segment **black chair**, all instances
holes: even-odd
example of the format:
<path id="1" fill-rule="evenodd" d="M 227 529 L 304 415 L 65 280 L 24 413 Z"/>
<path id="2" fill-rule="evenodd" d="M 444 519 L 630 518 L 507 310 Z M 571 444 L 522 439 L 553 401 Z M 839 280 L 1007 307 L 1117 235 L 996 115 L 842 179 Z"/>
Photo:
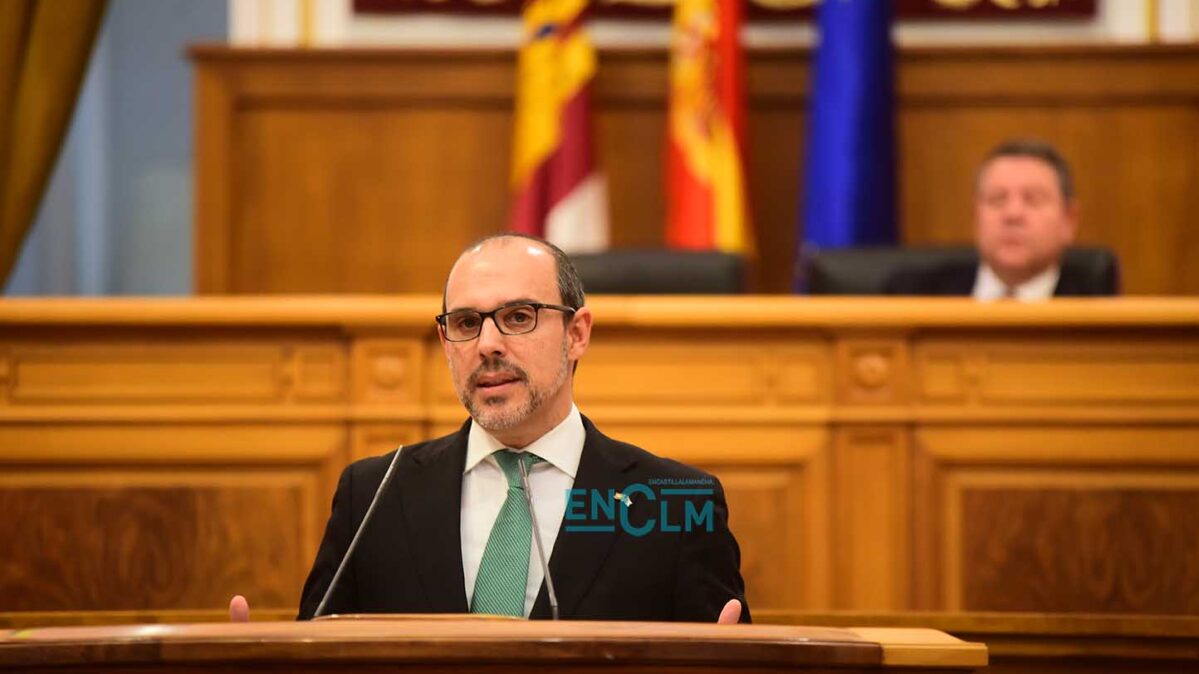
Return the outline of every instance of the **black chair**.
<path id="1" fill-rule="evenodd" d="M 979 258 L 976 249 L 968 246 L 911 248 L 893 247 L 836 249 L 818 251 L 808 256 L 804 261 L 808 293 L 815 295 L 873 295 L 886 294 L 888 281 L 900 271 L 955 265 L 974 267 L 978 265 Z M 1064 252 L 1062 266 L 1081 274 L 1096 287 L 1109 288 L 1114 295 L 1119 287 L 1118 261 L 1114 253 L 1106 247 L 1071 247 Z"/>
<path id="2" fill-rule="evenodd" d="M 591 254 L 579 254 L 571 256 L 583 282 L 585 292 L 602 294 L 734 294 L 743 292 L 744 263 L 740 256 L 726 253 L 703 251 L 699 252 L 647 249 L 643 250 L 615 250 Z"/>

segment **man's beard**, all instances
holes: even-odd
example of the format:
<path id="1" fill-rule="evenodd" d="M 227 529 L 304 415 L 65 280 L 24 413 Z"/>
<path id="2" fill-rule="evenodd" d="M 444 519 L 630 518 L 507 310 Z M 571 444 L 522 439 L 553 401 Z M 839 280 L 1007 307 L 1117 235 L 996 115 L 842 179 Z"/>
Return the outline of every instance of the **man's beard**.
<path id="1" fill-rule="evenodd" d="M 491 432 L 509 430 L 530 419 L 546 401 L 560 390 L 565 383 L 569 371 L 568 348 L 567 341 L 563 339 L 558 373 L 553 383 L 546 389 L 539 388 L 532 383 L 524 370 L 499 357 L 488 359 L 471 374 L 465 385 L 457 390 L 458 398 L 473 419 L 484 429 Z M 477 380 L 482 374 L 501 372 L 515 375 L 528 389 L 528 398 L 515 408 L 492 409 L 489 404 L 499 404 L 505 396 L 484 397 L 481 404 L 476 404 L 473 394 L 477 391 Z M 451 362 L 452 375 L 456 383 L 458 377 Z"/>

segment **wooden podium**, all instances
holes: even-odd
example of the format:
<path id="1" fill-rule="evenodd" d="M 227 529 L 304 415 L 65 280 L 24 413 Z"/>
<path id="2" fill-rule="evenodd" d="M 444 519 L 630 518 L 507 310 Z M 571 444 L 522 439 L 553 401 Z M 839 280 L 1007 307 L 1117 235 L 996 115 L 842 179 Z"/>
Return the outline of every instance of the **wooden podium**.
<path id="1" fill-rule="evenodd" d="M 987 666 L 986 646 L 967 642 L 932 629 L 874 628 L 835 628 L 765 625 L 732 625 L 615 622 L 486 620 L 459 617 L 402 619 L 354 616 L 322 621 L 49 628 L 0 632 L 0 671 L 109 672 L 117 671 L 158 672 L 380 672 L 384 671 L 513 672 L 545 667 L 557 672 L 594 672 L 605 669 L 633 672 L 808 671 L 874 672 L 895 667 L 909 674 L 921 672 L 968 672 Z"/>

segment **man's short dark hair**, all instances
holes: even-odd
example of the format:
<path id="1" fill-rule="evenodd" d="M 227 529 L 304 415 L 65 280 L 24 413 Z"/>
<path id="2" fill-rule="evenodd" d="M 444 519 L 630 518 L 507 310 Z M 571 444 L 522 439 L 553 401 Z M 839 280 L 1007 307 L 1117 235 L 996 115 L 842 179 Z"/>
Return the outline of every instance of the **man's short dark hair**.
<path id="1" fill-rule="evenodd" d="M 977 187 L 983 170 L 995 159 L 1006 157 L 1026 157 L 1039 160 L 1050 166 L 1056 174 L 1060 190 L 1064 200 L 1068 202 L 1074 199 L 1076 193 L 1071 169 L 1068 163 L 1058 150 L 1050 143 L 1036 139 L 1009 139 L 998 145 L 987 154 L 980 166 L 976 180 Z"/>
<path id="2" fill-rule="evenodd" d="M 583 307 L 585 303 L 585 295 L 583 285 L 576 269 L 568 255 L 557 246 L 539 237 L 517 232 L 507 232 L 499 234 L 491 235 L 474 242 L 463 250 L 459 257 L 469 251 L 497 239 L 509 238 L 526 239 L 537 243 L 550 251 L 555 261 L 557 282 L 562 304 L 576 310 Z M 443 288 L 443 298 L 442 313 L 448 311 L 446 292 L 448 288 L 448 274 L 445 286 Z"/>

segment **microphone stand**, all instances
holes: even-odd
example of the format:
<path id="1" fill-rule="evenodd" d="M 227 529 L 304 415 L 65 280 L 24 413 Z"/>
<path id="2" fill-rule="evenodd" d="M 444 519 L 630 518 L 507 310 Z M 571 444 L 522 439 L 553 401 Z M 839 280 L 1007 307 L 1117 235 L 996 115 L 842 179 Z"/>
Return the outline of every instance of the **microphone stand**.
<path id="1" fill-rule="evenodd" d="M 391 479 L 404 445 L 401 445 L 396 451 L 380 484 L 376 491 L 368 508 L 331 581 L 314 613 L 313 619 L 321 615 L 345 569 L 347 564 L 358 544 L 361 536 L 372 516 L 380 497 L 385 490 Z"/>
<path id="2" fill-rule="evenodd" d="M 523 460 L 517 461 L 519 467 L 526 504 L 531 518 L 533 532 L 533 536 L 546 585 L 553 621 L 559 620 L 559 607 L 555 589 L 541 537 L 533 502 L 527 467 Z"/>

